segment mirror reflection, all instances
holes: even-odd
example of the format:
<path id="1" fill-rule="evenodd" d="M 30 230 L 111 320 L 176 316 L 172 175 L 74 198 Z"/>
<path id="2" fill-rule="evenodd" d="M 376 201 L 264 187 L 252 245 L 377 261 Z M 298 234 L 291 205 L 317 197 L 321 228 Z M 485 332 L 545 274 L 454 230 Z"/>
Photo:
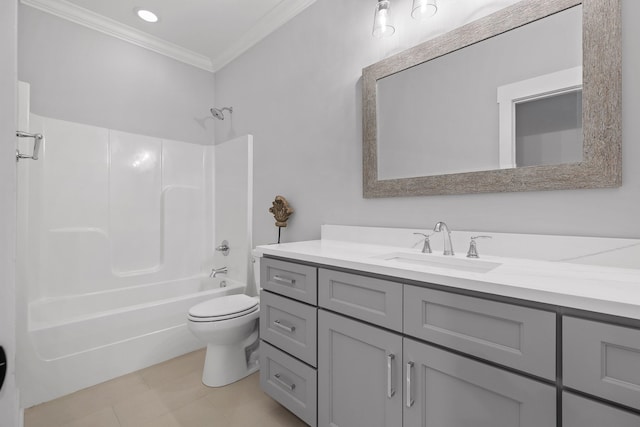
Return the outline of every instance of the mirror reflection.
<path id="1" fill-rule="evenodd" d="M 483 41 L 377 80 L 377 179 L 382 180 L 577 162 L 582 161 L 582 6 L 576 6 Z"/>

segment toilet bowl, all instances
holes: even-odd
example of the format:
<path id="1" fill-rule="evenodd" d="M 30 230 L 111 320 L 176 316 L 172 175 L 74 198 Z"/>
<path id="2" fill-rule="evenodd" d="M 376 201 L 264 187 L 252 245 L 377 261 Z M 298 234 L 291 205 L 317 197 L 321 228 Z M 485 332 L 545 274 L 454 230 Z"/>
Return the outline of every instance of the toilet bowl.
<path id="1" fill-rule="evenodd" d="M 237 381 L 258 370 L 257 350 L 259 342 L 259 299 L 242 294 L 221 297 L 206 301 L 191 307 L 188 316 L 188 326 L 190 331 L 203 342 L 207 343 L 206 357 L 203 371 L 202 382 L 206 385 L 212 387 L 220 387 Z"/>

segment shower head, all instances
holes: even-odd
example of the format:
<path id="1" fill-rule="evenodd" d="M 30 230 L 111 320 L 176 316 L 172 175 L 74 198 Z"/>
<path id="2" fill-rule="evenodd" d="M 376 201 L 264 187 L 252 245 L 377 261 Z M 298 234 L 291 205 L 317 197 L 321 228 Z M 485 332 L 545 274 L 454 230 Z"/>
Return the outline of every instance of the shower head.
<path id="1" fill-rule="evenodd" d="M 214 118 L 221 120 L 224 120 L 224 113 L 223 113 L 226 109 L 230 113 L 234 112 L 232 107 L 215 108 L 215 107 L 210 109 L 210 111 Z"/>

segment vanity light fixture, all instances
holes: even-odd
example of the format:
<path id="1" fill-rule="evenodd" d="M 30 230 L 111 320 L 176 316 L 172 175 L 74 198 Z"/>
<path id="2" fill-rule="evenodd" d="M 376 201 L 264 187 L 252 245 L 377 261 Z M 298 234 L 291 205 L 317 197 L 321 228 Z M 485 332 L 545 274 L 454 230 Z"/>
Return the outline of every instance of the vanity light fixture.
<path id="1" fill-rule="evenodd" d="M 438 9 L 437 0 L 413 0 L 413 4 L 412 9 L 411 16 L 415 19 L 422 22 L 426 21 L 435 15 Z"/>
<path id="2" fill-rule="evenodd" d="M 154 13 L 148 10 L 139 8 L 135 8 L 137 9 L 133 9 L 138 17 L 146 22 L 151 23 L 155 23 L 159 20 L 158 16 Z"/>
<path id="3" fill-rule="evenodd" d="M 378 0 L 375 11 L 374 18 L 373 33 L 372 31 L 373 36 L 380 38 L 385 37 L 389 37 L 394 34 L 395 28 L 392 24 L 390 18 L 390 0 Z"/>

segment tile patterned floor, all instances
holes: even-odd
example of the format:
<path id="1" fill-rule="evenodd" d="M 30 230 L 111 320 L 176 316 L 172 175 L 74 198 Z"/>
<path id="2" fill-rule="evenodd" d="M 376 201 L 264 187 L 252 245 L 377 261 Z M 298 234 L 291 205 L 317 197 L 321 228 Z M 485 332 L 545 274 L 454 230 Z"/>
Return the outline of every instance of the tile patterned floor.
<path id="1" fill-rule="evenodd" d="M 209 388 L 201 384 L 201 374 L 205 353 L 203 349 L 86 389 L 25 410 L 25 427 L 176 427 L 299 427 L 306 425 L 260 390 L 258 372 L 238 382 L 222 388 Z"/>

